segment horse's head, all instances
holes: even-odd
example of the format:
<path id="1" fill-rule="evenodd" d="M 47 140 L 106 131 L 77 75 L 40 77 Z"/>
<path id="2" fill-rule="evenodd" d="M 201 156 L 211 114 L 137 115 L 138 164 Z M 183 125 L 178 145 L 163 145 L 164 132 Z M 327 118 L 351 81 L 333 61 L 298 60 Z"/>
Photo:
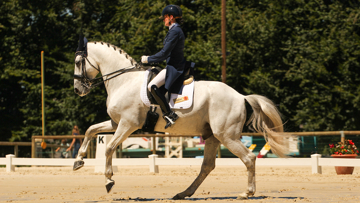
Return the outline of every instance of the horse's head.
<path id="1" fill-rule="evenodd" d="M 77 50 L 75 54 L 75 60 L 74 81 L 74 89 L 75 93 L 81 96 L 84 96 L 90 92 L 92 83 L 93 83 L 93 80 L 99 72 L 99 68 L 97 68 L 92 64 L 96 64 L 94 60 L 90 57 L 88 56 L 87 51 L 87 41 L 85 37 L 84 38 L 80 37 L 79 44 Z"/>

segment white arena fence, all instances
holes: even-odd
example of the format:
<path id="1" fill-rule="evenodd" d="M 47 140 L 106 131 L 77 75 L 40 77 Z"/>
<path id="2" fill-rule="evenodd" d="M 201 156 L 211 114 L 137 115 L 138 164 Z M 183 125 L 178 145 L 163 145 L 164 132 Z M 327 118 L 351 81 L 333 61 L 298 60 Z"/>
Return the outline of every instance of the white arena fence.
<path id="1" fill-rule="evenodd" d="M 257 166 L 311 166 L 312 174 L 322 174 L 322 166 L 360 166 L 360 159 L 326 158 L 321 158 L 321 154 L 314 154 L 309 158 L 259 158 L 255 161 Z M 154 154 L 149 156 L 149 158 L 113 158 L 112 162 L 113 166 L 144 166 L 148 165 L 150 172 L 159 173 L 159 166 L 199 166 L 203 163 L 203 158 L 158 158 L 158 155 Z M 0 165 L 6 165 L 6 172 L 15 172 L 15 166 L 73 166 L 74 160 L 76 159 L 48 158 L 16 158 L 15 155 L 6 155 L 6 158 L 0 158 Z M 244 166 L 241 160 L 237 158 L 216 158 L 216 166 Z M 105 159 L 84 159 L 85 166 L 105 166 Z"/>

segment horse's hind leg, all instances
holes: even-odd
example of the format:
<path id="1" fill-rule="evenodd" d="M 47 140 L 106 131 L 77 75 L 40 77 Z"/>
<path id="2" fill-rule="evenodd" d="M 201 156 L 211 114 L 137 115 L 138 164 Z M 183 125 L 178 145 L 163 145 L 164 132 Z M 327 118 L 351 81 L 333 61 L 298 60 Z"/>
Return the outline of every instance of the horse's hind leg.
<path id="1" fill-rule="evenodd" d="M 255 166 L 256 156 L 248 149 L 246 147 L 240 140 L 239 138 L 234 138 L 226 137 L 227 136 L 220 138 L 222 143 L 225 146 L 235 155 L 241 159 L 247 168 L 248 174 L 248 190 L 240 195 L 239 198 L 242 199 L 246 199 L 250 196 L 254 195 L 256 190 L 255 179 Z"/>
<path id="2" fill-rule="evenodd" d="M 79 150 L 78 155 L 74 163 L 73 170 L 77 170 L 84 166 L 84 161 L 82 160 L 85 155 L 86 155 L 87 149 L 92 137 L 98 133 L 105 132 L 112 132 L 116 130 L 117 126 L 117 124 L 111 120 L 107 121 L 90 126 L 87 130 L 85 134 L 85 137 L 81 146 Z"/>
<path id="3" fill-rule="evenodd" d="M 181 199 L 192 196 L 200 185 L 205 179 L 211 171 L 215 168 L 215 164 L 217 149 L 220 143 L 214 136 L 212 136 L 205 140 L 204 158 L 201 169 L 200 173 L 198 176 L 190 186 L 184 191 L 178 194 L 173 197 L 174 200 Z"/>

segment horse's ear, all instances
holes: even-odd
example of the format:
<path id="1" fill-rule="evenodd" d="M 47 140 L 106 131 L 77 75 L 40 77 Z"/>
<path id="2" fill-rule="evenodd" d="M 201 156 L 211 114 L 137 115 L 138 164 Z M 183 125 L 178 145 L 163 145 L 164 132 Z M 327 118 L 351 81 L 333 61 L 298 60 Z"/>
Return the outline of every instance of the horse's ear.
<path id="1" fill-rule="evenodd" d="M 82 34 L 80 34 L 79 37 L 79 41 L 78 46 L 76 51 L 84 51 L 84 38 Z"/>
<path id="2" fill-rule="evenodd" d="M 86 37 L 83 37 L 83 41 L 84 47 L 88 42 L 88 41 Z"/>

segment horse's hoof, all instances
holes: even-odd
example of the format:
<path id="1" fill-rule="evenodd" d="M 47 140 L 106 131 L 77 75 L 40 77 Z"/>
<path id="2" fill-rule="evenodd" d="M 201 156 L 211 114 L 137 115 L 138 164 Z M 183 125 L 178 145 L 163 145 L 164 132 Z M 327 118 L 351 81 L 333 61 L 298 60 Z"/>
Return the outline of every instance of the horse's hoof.
<path id="1" fill-rule="evenodd" d="M 247 200 L 249 198 L 246 196 L 239 196 L 238 195 L 237 200 Z"/>
<path id="2" fill-rule="evenodd" d="M 83 167 L 84 165 L 84 161 L 82 160 L 78 160 L 74 162 L 73 171 L 75 171 Z"/>
<path id="3" fill-rule="evenodd" d="M 171 199 L 176 200 L 180 200 L 185 199 L 185 196 L 179 194 L 182 194 L 180 193 L 176 195 Z"/>
<path id="4" fill-rule="evenodd" d="M 110 192 L 112 189 L 115 183 L 114 181 L 110 181 L 112 182 L 108 182 L 105 186 L 106 186 L 107 193 L 111 193 Z"/>
<path id="5" fill-rule="evenodd" d="M 244 200 L 248 199 L 248 194 L 247 193 L 244 193 L 240 194 L 237 198 L 237 200 Z"/>

